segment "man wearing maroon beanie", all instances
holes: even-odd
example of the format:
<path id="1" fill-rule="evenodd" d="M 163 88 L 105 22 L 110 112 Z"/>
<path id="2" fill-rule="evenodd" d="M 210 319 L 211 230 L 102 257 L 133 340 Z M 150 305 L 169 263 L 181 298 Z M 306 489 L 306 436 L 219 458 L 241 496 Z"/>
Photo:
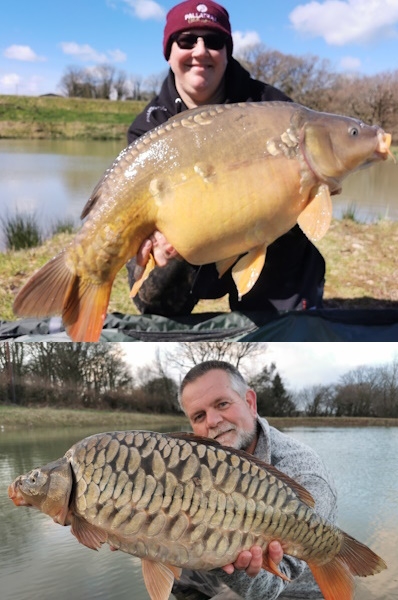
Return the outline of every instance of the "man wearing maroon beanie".
<path id="1" fill-rule="evenodd" d="M 228 57 L 232 56 L 233 45 L 229 15 L 225 8 L 210 0 L 202 4 L 195 1 L 188 0 L 177 5 L 170 10 L 167 15 L 163 41 L 163 50 L 166 60 L 169 60 L 170 52 L 172 41 L 172 36 L 182 31 L 188 31 L 191 29 L 203 28 L 209 31 L 215 31 L 225 35 Z"/>
<path id="2" fill-rule="evenodd" d="M 221 297 L 228 294 L 231 311 L 267 311 L 275 314 L 287 310 L 297 310 L 321 306 L 325 268 L 324 258 L 297 225 L 268 247 L 266 259 L 262 272 L 253 288 L 239 300 L 230 269 L 220 278 L 214 264 L 196 267 L 181 259 L 157 230 L 142 245 L 137 257 L 127 264 L 130 287 L 139 276 L 152 251 L 157 265 L 142 285 L 134 301 L 140 312 L 169 316 L 188 315 L 200 299 Z M 171 67 L 159 93 L 133 122 L 128 131 L 129 143 L 180 112 L 206 104 L 270 101 L 292 101 L 282 91 L 266 83 L 254 79 L 232 55 L 233 43 L 228 11 L 213 1 L 188 0 L 173 7 L 167 14 L 163 40 L 163 54 Z"/>

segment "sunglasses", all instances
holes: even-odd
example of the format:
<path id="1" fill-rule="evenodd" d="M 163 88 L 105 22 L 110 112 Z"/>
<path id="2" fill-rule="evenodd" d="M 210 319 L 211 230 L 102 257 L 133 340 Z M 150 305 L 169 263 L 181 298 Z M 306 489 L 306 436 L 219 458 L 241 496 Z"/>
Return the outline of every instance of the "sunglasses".
<path id="1" fill-rule="evenodd" d="M 225 46 L 227 37 L 223 35 L 215 33 L 205 33 L 201 34 L 187 33 L 180 33 L 172 36 L 173 41 L 175 41 L 180 49 L 186 50 L 190 50 L 194 48 L 199 38 L 202 39 L 207 49 L 212 50 L 221 50 Z"/>

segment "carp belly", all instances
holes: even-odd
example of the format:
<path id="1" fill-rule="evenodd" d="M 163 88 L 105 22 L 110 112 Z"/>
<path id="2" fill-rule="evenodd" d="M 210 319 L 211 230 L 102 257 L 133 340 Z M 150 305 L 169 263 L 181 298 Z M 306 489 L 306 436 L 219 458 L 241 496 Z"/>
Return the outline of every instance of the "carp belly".
<path id="1" fill-rule="evenodd" d="M 266 156 L 260 160 L 240 163 L 234 162 L 213 169 L 210 163 L 195 164 L 191 172 L 185 172 L 182 177 L 185 181 L 177 185 L 169 183 L 160 187 L 167 192 L 157 194 L 155 200 L 158 206 L 157 227 L 185 260 L 193 264 L 205 264 L 237 256 L 260 245 L 268 245 L 295 226 L 298 217 L 308 202 L 313 180 L 304 189 L 300 187 L 300 168 L 298 162 L 281 157 Z"/>

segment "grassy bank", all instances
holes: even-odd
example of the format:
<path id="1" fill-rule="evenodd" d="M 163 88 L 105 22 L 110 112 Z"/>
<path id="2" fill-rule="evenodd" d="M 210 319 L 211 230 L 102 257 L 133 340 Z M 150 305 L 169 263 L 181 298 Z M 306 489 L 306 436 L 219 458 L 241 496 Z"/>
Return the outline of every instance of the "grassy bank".
<path id="1" fill-rule="evenodd" d="M 155 430 L 159 427 L 169 426 L 170 430 L 189 429 L 188 420 L 183 416 L 177 416 L 135 413 L 127 413 L 111 411 L 78 410 L 43 408 L 26 408 L 0 405 L 0 428 L 8 429 L 15 428 L 71 427 L 90 427 L 126 429 L 143 428 Z M 281 429 L 292 427 L 323 427 L 328 426 L 332 427 L 383 426 L 398 426 L 398 419 L 353 418 L 317 417 L 312 418 L 306 417 L 287 417 L 285 418 L 268 418 L 270 424 Z"/>
<path id="2" fill-rule="evenodd" d="M 0 96 L 0 138 L 19 139 L 88 139 L 99 140 L 126 139 L 127 128 L 136 116 L 144 107 L 147 102 L 125 101 L 91 100 L 76 98 L 12 96 Z"/>
<path id="3" fill-rule="evenodd" d="M 0 405 L 0 428 L 8 429 L 13 428 L 48 428 L 61 426 L 66 427 L 93 427 L 115 429 L 132 429 L 136 428 L 155 429 L 160 426 L 170 426 L 170 431 L 189 426 L 184 416 L 177 416 L 109 411 L 81 410 L 45 408 L 28 408 Z"/>
<path id="4" fill-rule="evenodd" d="M 398 308 L 398 287 L 394 284 L 398 276 L 398 223 L 386 221 L 370 224 L 357 223 L 350 220 L 335 220 L 327 234 L 318 246 L 325 258 L 327 267 L 325 294 L 325 306 L 332 308 Z M 13 299 L 22 285 L 32 273 L 55 255 L 73 239 L 73 235 L 64 233 L 55 236 L 37 248 L 0 253 L 0 317 L 5 320 L 15 320 L 12 310 Z M 108 311 L 132 314 L 138 313 L 129 297 L 127 285 L 127 271 L 123 268 L 118 274 L 113 287 Z M 195 307 L 195 312 L 228 311 L 228 301 L 224 298 L 217 300 L 203 300 Z"/>

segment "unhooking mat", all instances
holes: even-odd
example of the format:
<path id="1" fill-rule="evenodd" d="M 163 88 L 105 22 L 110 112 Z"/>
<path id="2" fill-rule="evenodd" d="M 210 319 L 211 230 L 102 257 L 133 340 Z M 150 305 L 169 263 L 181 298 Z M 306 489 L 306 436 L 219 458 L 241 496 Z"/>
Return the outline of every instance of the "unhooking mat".
<path id="1" fill-rule="evenodd" d="M 284 312 L 278 315 L 261 312 L 202 313 L 176 318 L 168 318 L 155 315 L 129 315 L 114 313 L 107 315 L 99 342 L 175 341 L 213 341 L 220 340 L 257 342 L 268 341 L 315 341 L 319 342 L 358 341 L 369 342 L 398 341 L 398 310 L 393 309 L 381 310 L 356 310 L 325 309 L 321 310 L 297 311 Z M 14 322 L 0 321 L 0 341 L 32 342 L 49 341 L 67 342 L 71 340 L 64 331 L 60 317 L 43 319 L 25 319 Z"/>

